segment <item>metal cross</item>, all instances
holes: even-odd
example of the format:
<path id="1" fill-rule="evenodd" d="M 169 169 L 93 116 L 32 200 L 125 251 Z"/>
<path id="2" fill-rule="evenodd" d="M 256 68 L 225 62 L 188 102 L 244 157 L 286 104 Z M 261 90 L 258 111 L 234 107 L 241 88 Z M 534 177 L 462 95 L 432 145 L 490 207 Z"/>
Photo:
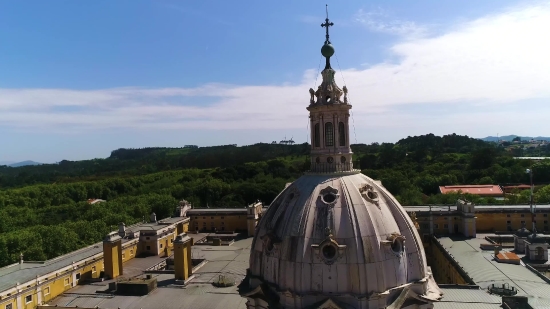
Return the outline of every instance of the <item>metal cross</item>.
<path id="1" fill-rule="evenodd" d="M 330 43 L 329 38 L 329 27 L 334 25 L 334 23 L 330 22 L 329 23 L 328 14 L 328 3 L 326 6 L 326 16 L 325 23 L 321 24 L 321 27 L 325 27 L 326 29 L 326 43 Z"/>

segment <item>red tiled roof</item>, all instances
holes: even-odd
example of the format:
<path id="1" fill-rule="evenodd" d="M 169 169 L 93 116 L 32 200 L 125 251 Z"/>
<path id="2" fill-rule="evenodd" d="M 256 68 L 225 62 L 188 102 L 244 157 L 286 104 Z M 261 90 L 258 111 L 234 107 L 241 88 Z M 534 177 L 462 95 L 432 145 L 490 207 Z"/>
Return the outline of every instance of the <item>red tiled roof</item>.
<path id="1" fill-rule="evenodd" d="M 451 186 L 440 186 L 439 188 L 441 193 L 444 194 L 461 191 L 463 193 L 467 193 L 475 195 L 490 196 L 498 196 L 503 195 L 502 189 L 497 185 L 455 185 Z"/>

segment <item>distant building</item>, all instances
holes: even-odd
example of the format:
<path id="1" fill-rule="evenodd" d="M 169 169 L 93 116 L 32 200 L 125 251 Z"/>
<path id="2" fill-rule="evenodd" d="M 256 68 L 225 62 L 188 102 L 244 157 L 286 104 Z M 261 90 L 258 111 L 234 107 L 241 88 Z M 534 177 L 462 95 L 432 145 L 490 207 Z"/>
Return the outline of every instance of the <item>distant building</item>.
<path id="1" fill-rule="evenodd" d="M 522 184 L 518 185 L 514 185 L 506 186 L 502 186 L 504 193 L 511 193 L 516 190 L 522 191 L 523 190 L 528 190 L 532 187 L 530 185 Z"/>
<path id="2" fill-rule="evenodd" d="M 260 218 L 263 211 L 263 204 L 260 202 L 256 202 L 244 208 L 204 208 L 190 209 L 184 214 L 190 218 L 190 230 L 197 232 L 247 232 L 248 236 L 253 236 L 256 225 Z"/>
<path id="3" fill-rule="evenodd" d="M 475 237 L 476 233 L 511 233 L 525 225 L 531 216 L 529 205 L 500 205 L 496 206 L 488 205 L 476 205 L 462 201 L 458 201 L 457 205 L 435 206 L 421 205 L 423 206 L 403 206 L 407 212 L 419 226 L 419 231 L 421 235 L 449 235 L 458 234 Z M 550 232 L 549 216 L 550 212 L 550 205 L 538 205 L 535 212 L 536 222 L 536 227 L 538 231 Z M 469 235 L 464 232 L 465 223 L 469 220 L 469 224 L 473 224 L 473 229 L 474 233 L 468 230 Z M 474 218 L 473 222 L 470 218 Z"/>
<path id="4" fill-rule="evenodd" d="M 485 197 L 503 197 L 504 194 L 500 186 L 496 185 L 454 185 L 450 186 L 440 186 L 439 188 L 441 193 L 443 194 L 456 193 L 460 192 Z"/>
<path id="5" fill-rule="evenodd" d="M 539 161 L 546 160 L 544 159 L 550 160 L 550 157 L 514 157 L 514 159 L 525 160 Z"/>
<path id="6" fill-rule="evenodd" d="M 106 202 L 106 200 L 100 199 L 88 199 L 87 202 L 89 204 L 94 204 L 104 202 Z"/>

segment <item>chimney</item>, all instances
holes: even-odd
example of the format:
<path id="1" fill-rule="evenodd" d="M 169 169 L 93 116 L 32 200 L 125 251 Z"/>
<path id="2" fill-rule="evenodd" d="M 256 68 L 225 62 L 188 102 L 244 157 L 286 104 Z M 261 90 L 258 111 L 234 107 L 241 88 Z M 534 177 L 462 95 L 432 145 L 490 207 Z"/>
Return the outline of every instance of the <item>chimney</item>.
<path id="1" fill-rule="evenodd" d="M 124 222 L 120 222 L 119 224 L 119 228 L 118 233 L 120 237 L 124 238 L 126 235 L 126 229 L 125 224 Z"/>
<path id="2" fill-rule="evenodd" d="M 154 212 L 152 214 L 151 212 L 150 219 L 151 223 L 155 223 L 157 222 L 156 215 Z"/>
<path id="3" fill-rule="evenodd" d="M 22 252 L 21 254 L 20 252 L 20 259 L 19 264 L 23 264 L 24 260 L 23 257 L 24 257 Z"/>
<path id="4" fill-rule="evenodd" d="M 500 246 L 496 245 L 495 247 L 494 245 L 494 253 L 495 259 L 500 252 L 500 248 L 501 250 Z"/>

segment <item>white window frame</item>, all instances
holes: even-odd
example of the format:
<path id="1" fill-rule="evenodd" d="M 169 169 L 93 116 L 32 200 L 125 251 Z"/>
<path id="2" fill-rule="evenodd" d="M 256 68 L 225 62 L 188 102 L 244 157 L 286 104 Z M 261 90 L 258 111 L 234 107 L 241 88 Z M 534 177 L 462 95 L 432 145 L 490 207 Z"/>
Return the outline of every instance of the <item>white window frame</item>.
<path id="1" fill-rule="evenodd" d="M 69 286 L 70 284 L 70 278 L 66 278 L 62 279 L 64 280 L 64 286 Z"/>
<path id="2" fill-rule="evenodd" d="M 43 288 L 43 295 L 46 296 L 50 294 L 50 286 L 47 286 Z M 47 294 L 46 292 L 47 290 Z"/>
<path id="3" fill-rule="evenodd" d="M 25 304 L 28 304 L 32 302 L 33 301 L 32 298 L 32 294 L 28 294 L 30 295 L 26 295 L 25 298 Z M 26 300 L 29 298 L 30 296 L 30 300 Z"/>

